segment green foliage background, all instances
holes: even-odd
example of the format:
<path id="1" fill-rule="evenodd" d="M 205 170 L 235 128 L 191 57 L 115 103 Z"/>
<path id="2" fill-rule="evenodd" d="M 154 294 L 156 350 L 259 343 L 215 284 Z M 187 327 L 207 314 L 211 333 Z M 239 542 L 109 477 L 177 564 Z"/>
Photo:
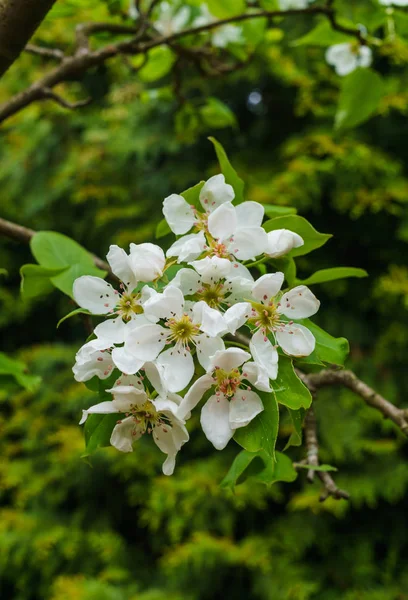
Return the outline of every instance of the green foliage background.
<path id="1" fill-rule="evenodd" d="M 224 453 L 216 453 L 201 434 L 194 417 L 191 442 L 181 451 L 174 477 L 160 475 L 161 454 L 146 439 L 138 443 L 134 453 L 126 456 L 107 448 L 84 460 L 82 430 L 77 424 L 82 409 L 93 403 L 92 393 L 72 379 L 73 356 L 85 337 L 80 315 L 62 324 L 57 331 L 54 324 L 74 306 L 56 291 L 41 300 L 26 302 L 19 295 L 19 266 L 32 261 L 28 246 L 0 239 L 0 265 L 9 272 L 0 278 L 0 323 L 3 351 L 24 361 L 42 383 L 31 382 L 28 390 L 2 376 L 0 392 L 0 597 L 10 600 L 205 600 L 214 598 L 272 600 L 401 600 L 408 599 L 407 550 L 408 447 L 396 428 L 346 390 L 322 391 L 316 406 L 324 462 L 338 466 L 337 484 L 351 492 L 351 502 L 329 500 L 319 504 L 319 484 L 307 485 L 301 475 L 296 483 L 266 487 L 246 481 L 233 492 L 218 487 L 239 448 L 231 443 Z M 112 243 L 144 242 L 153 238 L 163 198 L 215 173 L 218 167 L 207 136 L 217 134 L 249 188 L 248 199 L 295 207 L 319 229 L 335 236 L 324 248 L 299 261 L 301 277 L 331 265 L 363 267 L 371 278 L 323 284 L 314 288 L 323 305 L 315 320 L 334 335 L 349 337 L 352 349 L 349 366 L 396 404 L 404 404 L 408 380 L 406 361 L 408 346 L 408 271 L 406 258 L 408 238 L 407 110 L 407 45 L 402 36 L 378 51 L 375 67 L 386 77 L 387 88 L 376 117 L 353 131 L 332 131 L 339 79 L 324 61 L 324 48 L 291 45 L 312 27 L 304 17 L 268 31 L 250 65 L 227 77 L 204 79 L 185 64 L 181 88 L 174 92 L 171 69 L 157 73 L 153 63 L 142 81 L 120 60 L 86 74 L 83 84 L 95 103 L 72 114 L 50 103 L 36 103 L 5 123 L 0 151 L 1 216 L 35 229 L 50 229 L 67 234 L 101 257 Z M 126 3 L 70 0 L 57 5 L 37 34 L 36 42 L 70 48 L 75 23 L 112 18 Z M 0 101 L 5 99 L 49 68 L 40 58 L 23 55 L 3 80 Z M 71 98 L 83 94 L 77 83 L 62 86 Z M 290 426 L 283 420 L 278 447 L 283 448 Z M 372 9 L 376 2 L 362 2 L 354 11 Z M 249 102 L 253 91 L 261 93 L 261 103 Z M 301 450 L 293 449 L 292 458 L 302 458 Z"/>

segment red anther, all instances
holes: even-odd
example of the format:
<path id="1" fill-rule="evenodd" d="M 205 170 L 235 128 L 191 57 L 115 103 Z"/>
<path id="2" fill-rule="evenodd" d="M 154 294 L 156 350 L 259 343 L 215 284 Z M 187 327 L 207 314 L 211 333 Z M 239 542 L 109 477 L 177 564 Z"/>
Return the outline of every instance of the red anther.
<path id="1" fill-rule="evenodd" d="M 263 297 L 264 300 L 267 300 L 268 296 L 265 294 Z"/>
<path id="2" fill-rule="evenodd" d="M 234 265 L 234 268 L 238 268 L 238 264 L 236 262 Z"/>
<path id="3" fill-rule="evenodd" d="M 109 303 L 105 303 L 104 305 L 105 307 L 109 307 Z"/>
<path id="4" fill-rule="evenodd" d="M 103 361 L 103 357 L 98 357 L 97 360 L 101 362 Z"/>
<path id="5" fill-rule="evenodd" d="M 265 335 L 264 340 L 265 343 L 266 341 L 267 343 L 268 339 Z"/>

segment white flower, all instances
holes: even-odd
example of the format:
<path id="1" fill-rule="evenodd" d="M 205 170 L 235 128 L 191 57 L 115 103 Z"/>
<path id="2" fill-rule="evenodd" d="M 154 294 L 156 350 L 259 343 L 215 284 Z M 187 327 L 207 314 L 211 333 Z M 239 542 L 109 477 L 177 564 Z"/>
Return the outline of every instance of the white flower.
<path id="1" fill-rule="evenodd" d="M 270 333 L 285 353 L 295 357 L 307 356 L 312 353 L 315 347 L 315 339 L 312 333 L 304 326 L 296 323 L 291 319 L 303 319 L 311 316 L 318 311 L 320 303 L 311 291 L 304 285 L 297 286 L 289 291 L 284 293 L 279 292 L 284 280 L 284 273 L 264 274 L 253 284 L 251 294 L 253 299 L 251 303 L 252 307 L 249 322 L 253 324 L 257 330 L 250 341 L 250 349 L 254 359 L 266 369 L 271 379 L 275 379 L 277 375 L 278 353 L 268 337 Z M 288 322 L 282 320 L 282 316 L 289 318 Z"/>
<path id="2" fill-rule="evenodd" d="M 171 394 L 153 399 L 148 396 L 140 380 L 130 385 L 118 385 L 108 391 L 113 394 L 113 400 L 100 403 L 91 407 L 84 412 L 80 423 L 84 423 L 89 414 L 108 414 L 117 413 L 126 415 L 124 419 L 118 420 L 112 432 L 110 440 L 111 445 L 123 452 L 131 452 L 133 448 L 133 443 L 146 433 L 151 434 L 154 441 L 161 451 L 168 455 L 162 467 L 164 475 L 171 475 L 174 470 L 176 456 L 182 445 L 189 440 L 189 436 L 182 419 L 177 415 L 178 405 L 181 400 L 178 396 Z"/>
<path id="3" fill-rule="evenodd" d="M 136 6 L 135 0 L 130 0 L 130 2 L 128 8 L 128 15 L 131 19 L 135 20 L 139 18 L 140 14 Z"/>
<path id="4" fill-rule="evenodd" d="M 265 252 L 265 254 L 273 258 L 281 257 L 289 252 L 294 248 L 304 245 L 304 241 L 302 237 L 296 233 L 286 229 L 273 230 L 267 234 L 268 238 L 267 246 Z"/>
<path id="5" fill-rule="evenodd" d="M 400 7 L 408 6 L 408 0 L 379 0 L 380 4 L 386 6 L 402 6 Z"/>
<path id="6" fill-rule="evenodd" d="M 219 351 L 212 357 L 206 374 L 198 379 L 189 390 L 179 406 L 178 414 L 182 419 L 197 405 L 203 396 L 209 389 L 214 388 L 216 393 L 207 400 L 201 411 L 201 424 L 206 437 L 218 450 L 222 450 L 233 436 L 236 429 L 246 426 L 264 409 L 261 399 L 244 380 L 248 381 L 258 389 L 262 391 L 270 392 L 268 375 L 263 367 L 254 361 L 248 362 L 251 358 L 250 354 L 239 348 L 232 347 L 223 351 Z"/>
<path id="7" fill-rule="evenodd" d="M 211 32 L 210 32 L 212 44 L 216 47 L 224 48 L 231 43 L 242 43 L 244 40 L 242 36 L 242 30 L 240 27 L 232 25 L 225 25 L 216 28 Z M 193 25 L 195 27 L 201 27 L 219 20 L 210 13 L 207 4 L 202 4 L 200 7 L 200 15 L 194 20 Z"/>
<path id="8" fill-rule="evenodd" d="M 114 245 L 110 246 L 107 259 L 114 274 L 122 281 L 121 292 L 114 289 L 111 284 L 100 278 L 92 276 L 82 276 L 75 280 L 73 287 L 74 298 L 78 305 L 96 315 L 108 315 L 114 317 L 103 322 L 96 327 L 94 332 L 97 337 L 108 341 L 112 344 L 124 342 L 126 325 L 130 321 L 144 322 L 143 314 L 143 304 L 153 291 L 146 285 L 140 292 L 132 293 L 139 281 L 144 282 L 150 282 L 162 275 L 165 264 L 164 250 L 153 244 L 148 243 L 136 245 L 131 243 L 129 255 L 122 249 Z"/>
<path id="9" fill-rule="evenodd" d="M 190 18 L 190 8 L 186 6 L 182 6 L 180 9 L 175 11 L 173 6 L 168 2 L 162 2 L 159 6 L 159 13 L 157 17 L 154 21 L 154 27 L 164 36 L 168 36 L 183 30 L 187 24 Z"/>
<path id="10" fill-rule="evenodd" d="M 283 10 L 300 9 L 304 9 L 308 7 L 309 1 L 307 0 L 279 0 L 280 9 Z"/>
<path id="11" fill-rule="evenodd" d="M 87 343 L 80 348 L 76 354 L 73 370 L 75 380 L 79 382 L 84 382 L 89 380 L 95 375 L 101 379 L 106 379 L 111 373 L 114 365 L 112 360 L 110 344 L 102 340 L 96 339 Z"/>
<path id="12" fill-rule="evenodd" d="M 192 345 L 196 347 L 198 361 L 206 369 L 209 363 L 209 359 L 216 351 L 224 348 L 224 343 L 219 336 L 227 330 L 223 316 L 217 311 L 211 308 L 203 301 L 195 303 L 190 307 L 186 304 L 182 292 L 176 287 L 170 285 L 161 293 L 156 293 L 144 304 L 145 316 L 154 322 L 129 330 L 122 350 L 125 364 L 130 366 L 140 361 L 155 361 L 162 370 L 167 388 L 172 392 L 177 392 L 185 388 L 189 383 L 194 374 L 194 361 L 191 353 Z M 166 345 L 171 346 L 162 353 Z M 158 324 L 157 320 L 162 320 L 163 324 Z M 128 373 L 136 372 L 128 369 Z"/>
<path id="13" fill-rule="evenodd" d="M 372 60 L 372 52 L 370 48 L 366 46 L 358 46 L 347 42 L 330 46 L 326 52 L 326 61 L 335 68 L 336 73 L 341 76 L 347 75 L 359 67 L 370 67 Z"/>

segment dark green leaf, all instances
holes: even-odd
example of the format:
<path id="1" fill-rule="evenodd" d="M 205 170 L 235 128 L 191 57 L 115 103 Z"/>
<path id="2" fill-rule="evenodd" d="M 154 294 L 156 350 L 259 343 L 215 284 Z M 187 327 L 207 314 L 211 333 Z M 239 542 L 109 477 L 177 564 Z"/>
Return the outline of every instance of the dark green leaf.
<path id="1" fill-rule="evenodd" d="M 297 321 L 309 329 L 316 339 L 316 346 L 315 351 L 320 360 L 326 363 L 339 365 L 343 366 L 349 352 L 349 344 L 346 338 L 335 338 L 308 319 L 305 319 Z M 308 356 L 300 360 L 306 364 L 308 361 Z"/>
<path id="2" fill-rule="evenodd" d="M 74 280 L 81 276 L 88 275 L 104 278 L 107 276 L 107 272 L 99 269 L 92 264 L 87 264 L 80 263 L 72 265 L 69 269 L 66 269 L 54 277 L 50 280 L 56 288 L 72 298 L 74 297 L 72 291 Z"/>
<path id="3" fill-rule="evenodd" d="M 305 285 L 309 285 L 328 282 L 336 280 L 341 279 L 352 277 L 360 278 L 367 277 L 368 273 L 364 270 L 359 268 L 345 267 L 334 267 L 336 268 L 323 269 L 317 271 L 305 280 L 298 280 L 297 282 Z"/>
<path id="4" fill-rule="evenodd" d="M 213 143 L 220 166 L 222 172 L 225 177 L 226 182 L 231 185 L 234 189 L 235 195 L 235 203 L 239 203 L 243 202 L 244 198 L 244 184 L 243 180 L 239 177 L 235 170 L 232 166 L 222 145 L 213 137 L 207 138 Z"/>
<path id="5" fill-rule="evenodd" d="M 302 443 L 302 426 L 306 410 L 303 409 L 295 410 L 288 408 L 288 410 L 292 424 L 293 424 L 293 430 L 285 447 L 284 450 L 291 446 L 300 446 Z"/>
<path id="6" fill-rule="evenodd" d="M 0 376 L 4 375 L 13 377 L 17 383 L 29 391 L 35 391 L 41 382 L 41 377 L 27 373 L 27 367 L 24 362 L 11 358 L 0 351 Z"/>
<path id="7" fill-rule="evenodd" d="M 94 452 L 101 447 L 105 447 L 110 445 L 110 438 L 114 427 L 121 418 L 120 414 L 115 413 L 113 414 L 107 414 L 103 415 L 97 414 L 92 414 L 88 416 L 84 426 L 84 431 L 86 446 L 86 451 L 84 457 Z"/>
<path id="8" fill-rule="evenodd" d="M 224 488 L 233 488 L 239 483 L 243 481 L 247 478 L 251 480 L 270 485 L 279 481 L 290 482 L 296 480 L 297 474 L 289 457 L 279 452 L 276 452 L 276 462 L 265 451 L 261 451 L 253 453 L 243 449 L 235 458 L 227 474 L 220 485 Z M 248 469 L 249 465 L 254 466 L 253 460 L 257 458 L 256 463 L 261 463 L 259 469 Z M 245 476 L 240 482 L 239 480 L 245 472 Z"/>
<path id="9" fill-rule="evenodd" d="M 376 112 L 379 103 L 384 93 L 384 83 L 382 77 L 376 72 L 370 69 L 364 68 L 358 68 L 343 79 L 338 106 L 335 118 L 335 129 L 342 129 L 355 127 L 368 119 Z"/>
<path id="10" fill-rule="evenodd" d="M 244 448 L 250 452 L 257 452 L 263 449 L 273 460 L 275 457 L 275 448 L 279 425 L 279 411 L 275 393 L 269 393 L 257 391 L 262 400 L 264 407 L 264 411 L 258 415 L 246 426 L 238 429 L 233 438 Z"/>
<path id="11" fill-rule="evenodd" d="M 62 234 L 51 231 L 40 231 L 33 236 L 30 242 L 31 251 L 38 262 L 41 266 L 52 269 L 56 269 L 71 266 L 78 263 L 94 265 L 92 255 L 76 242 L 70 238 Z"/>
<path id="12" fill-rule="evenodd" d="M 190 188 L 179 194 L 184 198 L 188 204 L 192 205 L 199 209 L 204 210 L 203 209 L 199 200 L 199 197 L 201 190 L 205 183 L 206 182 L 202 181 Z"/>
<path id="13" fill-rule="evenodd" d="M 309 390 L 301 381 L 296 374 L 293 367 L 292 360 L 288 357 L 280 355 L 279 360 L 278 375 L 276 380 L 272 384 L 276 392 L 276 398 L 279 403 L 284 405 L 293 410 L 297 410 L 300 408 L 309 408 L 312 401 L 312 397 Z"/>
<path id="14" fill-rule="evenodd" d="M 304 239 L 304 245 L 298 248 L 294 248 L 288 255 L 290 257 L 302 256 L 324 245 L 332 236 L 328 234 L 319 233 L 306 219 L 297 215 L 286 215 L 268 220 L 263 226 L 267 232 L 279 229 L 287 229 L 299 234 Z"/>

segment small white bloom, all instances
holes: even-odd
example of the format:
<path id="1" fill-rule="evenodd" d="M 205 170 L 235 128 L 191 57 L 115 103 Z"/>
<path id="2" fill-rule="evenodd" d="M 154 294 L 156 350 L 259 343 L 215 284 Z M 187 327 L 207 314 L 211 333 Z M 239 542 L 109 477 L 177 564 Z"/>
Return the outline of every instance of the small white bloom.
<path id="1" fill-rule="evenodd" d="M 232 347 L 226 350 L 216 352 L 211 359 L 206 375 L 199 378 L 189 390 L 179 406 L 178 414 L 182 419 L 196 406 L 209 389 L 214 388 L 215 392 L 204 405 L 201 412 L 201 424 L 206 437 L 218 450 L 222 450 L 233 436 L 236 429 L 246 426 L 264 409 L 261 399 L 244 380 L 250 383 L 260 390 L 270 392 L 268 376 L 262 366 L 255 362 L 248 362 L 251 358 L 250 354 L 239 348 Z"/>
<path id="2" fill-rule="evenodd" d="M 129 6 L 128 9 L 128 14 L 129 18 L 135 20 L 139 18 L 139 12 L 136 6 L 135 1 L 136 0 L 130 0 Z"/>
<path id="3" fill-rule="evenodd" d="M 133 443 L 145 434 L 151 434 L 154 441 L 159 449 L 168 456 L 163 464 L 163 473 L 170 476 L 174 470 L 176 456 L 181 447 L 189 438 L 184 422 L 177 414 L 178 408 L 181 398 L 171 394 L 153 399 L 149 397 L 140 381 L 126 386 L 127 381 L 122 377 L 122 385 L 117 385 L 108 391 L 112 393 L 113 400 L 100 403 L 91 407 L 83 412 L 81 423 L 85 422 L 89 414 L 108 414 L 117 413 L 127 415 L 124 419 L 118 420 L 112 432 L 110 440 L 111 445 L 123 452 L 133 452 Z"/>
<path id="4" fill-rule="evenodd" d="M 215 47 L 224 48 L 231 43 L 243 43 L 242 29 L 241 27 L 227 24 L 216 28 L 212 31 L 210 33 L 212 43 Z M 207 25 L 218 20 L 218 19 L 211 14 L 206 4 L 202 4 L 200 7 L 200 15 L 193 21 L 193 26 L 198 27 Z"/>
<path id="5" fill-rule="evenodd" d="M 370 67 L 372 60 L 372 52 L 370 48 L 366 46 L 358 46 L 347 42 L 330 46 L 326 52 L 326 61 L 335 68 L 336 73 L 341 76 L 347 75 L 359 67 Z"/>
<path id="6" fill-rule="evenodd" d="M 408 0 L 379 0 L 380 4 L 386 6 L 399 6 L 401 7 L 408 6 Z"/>
<path id="7" fill-rule="evenodd" d="M 198 258 L 203 253 L 207 246 L 206 243 L 206 239 L 203 231 L 186 235 L 180 238 L 175 242 L 170 247 L 167 251 L 167 257 L 178 257 L 178 263 L 185 262 L 189 262 Z"/>
<path id="8" fill-rule="evenodd" d="M 79 382 L 84 382 L 89 380 L 95 375 L 101 379 L 106 379 L 111 373 L 114 365 L 112 360 L 110 344 L 102 340 L 97 339 L 86 343 L 80 348 L 76 354 L 73 370 L 75 380 Z"/>
<path id="9" fill-rule="evenodd" d="M 164 36 L 168 36 L 183 30 L 186 26 L 190 18 L 190 8 L 187 6 L 182 6 L 179 10 L 175 10 L 173 6 L 168 2 L 161 2 L 158 9 L 158 15 L 154 22 L 154 27 Z"/>
<path id="10" fill-rule="evenodd" d="M 265 252 L 265 254 L 273 258 L 281 257 L 289 252 L 294 248 L 304 245 L 304 241 L 302 237 L 296 233 L 286 229 L 273 230 L 267 234 L 268 238 L 267 246 Z"/>
<path id="11" fill-rule="evenodd" d="M 283 10 L 300 9 L 304 9 L 308 7 L 309 1 L 307 0 L 279 0 L 280 9 Z"/>
<path id="12" fill-rule="evenodd" d="M 170 228 L 176 235 L 181 235 L 187 233 L 192 228 L 196 221 L 195 211 L 194 208 L 187 203 L 183 196 L 176 194 L 172 194 L 163 200 L 163 213 Z"/>

